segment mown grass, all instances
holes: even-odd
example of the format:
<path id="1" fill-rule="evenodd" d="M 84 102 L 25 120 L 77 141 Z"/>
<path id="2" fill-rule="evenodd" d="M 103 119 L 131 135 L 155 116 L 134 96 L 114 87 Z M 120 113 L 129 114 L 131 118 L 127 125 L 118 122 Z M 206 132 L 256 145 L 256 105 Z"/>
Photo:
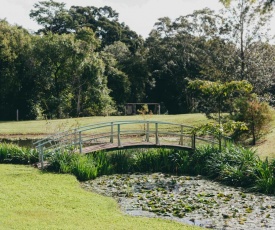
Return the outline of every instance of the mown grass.
<path id="1" fill-rule="evenodd" d="M 74 229 L 107 229 L 138 229 L 136 230 L 145 229 L 179 229 L 188 230 L 201 228 L 190 226 L 186 226 L 179 223 L 155 218 L 149 219 L 150 218 L 133 217 L 122 214 L 119 210 L 117 204 L 113 199 L 104 197 L 90 192 L 87 192 L 80 188 L 79 184 L 75 177 L 71 175 L 43 173 L 31 167 L 15 165 L 2 165 L 0 167 L 1 180 L 0 193 L 0 229 L 62 229 L 67 230 Z"/>
<path id="2" fill-rule="evenodd" d="M 28 136 L 33 136 L 33 138 L 40 135 L 46 134 L 50 134 L 72 128 L 84 126 L 89 124 L 93 124 L 103 122 L 119 121 L 124 120 L 142 120 L 146 119 L 150 120 L 163 121 L 171 122 L 180 123 L 191 125 L 195 125 L 205 123 L 208 119 L 202 114 L 186 114 L 182 115 L 149 115 L 143 116 L 139 115 L 133 116 L 119 116 L 97 117 L 92 117 L 76 118 L 53 120 L 43 120 L 27 121 L 23 121 L 15 122 L 17 121 L 4 122 L 0 122 L 0 135 L 21 135 L 21 137 Z"/>

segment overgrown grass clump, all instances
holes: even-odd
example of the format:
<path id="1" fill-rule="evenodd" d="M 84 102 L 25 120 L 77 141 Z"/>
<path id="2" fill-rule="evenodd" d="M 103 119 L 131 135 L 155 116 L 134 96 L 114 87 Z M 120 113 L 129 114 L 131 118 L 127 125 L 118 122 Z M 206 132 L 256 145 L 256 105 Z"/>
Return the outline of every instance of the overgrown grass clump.
<path id="1" fill-rule="evenodd" d="M 22 164 L 32 164 L 38 162 L 38 152 L 34 149 L 29 148 L 25 147 L 19 147 L 18 145 L 7 143 L 1 143 L 0 146 L 0 163 Z"/>

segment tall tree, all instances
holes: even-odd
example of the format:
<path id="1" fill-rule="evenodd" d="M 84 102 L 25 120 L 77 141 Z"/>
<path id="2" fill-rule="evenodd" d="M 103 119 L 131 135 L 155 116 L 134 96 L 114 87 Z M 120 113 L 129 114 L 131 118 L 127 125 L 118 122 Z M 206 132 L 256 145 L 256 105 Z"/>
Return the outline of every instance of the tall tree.
<path id="1" fill-rule="evenodd" d="M 99 43 L 90 29 L 83 28 L 77 35 L 71 34 L 65 34 L 61 35 L 53 34 L 49 34 L 37 39 L 33 52 L 35 59 L 35 73 L 37 80 L 37 93 L 40 98 L 40 105 L 47 116 L 60 118 L 66 116 L 79 116 L 98 115 L 102 114 L 106 107 L 111 106 L 112 102 L 109 96 L 109 91 L 107 87 L 107 79 L 103 74 L 104 64 L 94 51 Z"/>
<path id="2" fill-rule="evenodd" d="M 272 9 L 275 3 L 275 0 L 259 0 L 261 8 L 263 11 L 264 12 L 265 12 Z M 220 2 L 222 2 L 225 6 L 229 6 L 232 1 L 233 0 L 220 0 Z M 251 3 L 253 3 L 256 1 L 254 0 L 250 0 Z"/>
<path id="3" fill-rule="evenodd" d="M 31 10 L 30 17 L 35 20 L 38 24 L 44 27 L 37 32 L 47 33 L 50 32 L 62 34 L 63 33 L 74 33 L 84 27 L 88 27 L 93 30 L 98 38 L 102 41 L 101 44 L 102 49 L 106 46 L 112 44 L 116 41 L 121 41 L 125 43 L 133 54 L 142 44 L 144 40 L 127 26 L 125 24 L 118 21 L 119 14 L 109 6 L 100 7 L 90 6 L 83 7 L 81 6 L 72 6 L 68 11 L 65 7 L 65 3 L 61 3 L 50 0 L 48 1 L 42 1 L 34 5 L 34 9 Z"/>
<path id="4" fill-rule="evenodd" d="M 225 8 L 224 13 L 225 17 L 227 17 L 227 23 L 230 28 L 229 32 L 227 39 L 235 43 L 238 49 L 239 64 L 240 68 L 239 73 L 239 80 L 249 80 L 246 72 L 248 67 L 246 65 L 249 59 L 249 52 L 252 44 L 256 42 L 262 41 L 263 42 L 268 41 L 268 31 L 266 26 L 268 23 L 272 15 L 272 12 L 262 14 L 258 7 L 257 2 L 249 0 L 233 0 L 229 6 Z"/>
<path id="5" fill-rule="evenodd" d="M 34 8 L 30 13 L 30 18 L 34 19 L 39 25 L 43 26 L 43 28 L 38 30 L 38 33 L 42 33 L 46 34 L 50 32 L 55 33 L 67 33 L 69 32 L 69 28 L 67 28 L 67 26 L 71 20 L 71 18 L 68 12 L 65 8 L 65 3 L 62 3 L 56 2 L 52 0 L 47 0 L 49 1 L 41 1 L 37 3 L 34 4 Z"/>
<path id="6" fill-rule="evenodd" d="M 1 20 L 0 23 L 0 112 L 0 119 L 9 119 L 13 120 L 16 119 L 16 110 L 18 109 L 20 113 L 20 119 L 32 118 L 31 115 L 31 108 L 33 92 L 32 91 L 33 83 L 32 79 L 26 74 L 27 68 L 28 57 L 30 53 L 32 39 L 30 34 L 26 30 L 21 28 L 17 26 L 12 26 L 8 24 L 5 20 Z"/>
<path id="7" fill-rule="evenodd" d="M 186 113 L 192 111 L 194 107 L 192 96 L 188 90 L 188 79 L 194 79 L 203 76 L 202 72 L 206 67 L 205 63 L 206 59 L 211 60 L 208 56 L 210 55 L 214 58 L 213 51 L 208 47 L 209 52 L 203 49 L 213 43 L 211 39 L 219 40 L 217 37 L 220 32 L 219 24 L 223 23 L 221 17 L 217 17 L 210 9 L 205 9 L 200 11 L 196 11 L 190 15 L 180 17 L 173 22 L 168 18 L 163 18 L 159 19 L 146 42 L 146 46 L 149 48 L 148 65 L 152 76 L 150 97 L 158 102 L 163 102 L 170 113 Z"/>
<path id="8" fill-rule="evenodd" d="M 105 47 L 103 51 L 101 52 L 101 56 L 104 61 L 105 65 L 105 74 L 108 78 L 108 82 L 107 84 L 109 89 L 111 90 L 110 95 L 114 100 L 120 112 L 124 112 L 124 104 L 129 101 L 130 89 L 131 83 L 127 74 L 124 72 L 122 70 L 125 62 L 130 58 L 131 54 L 128 48 L 124 43 L 120 42 L 116 42 L 113 44 Z"/>

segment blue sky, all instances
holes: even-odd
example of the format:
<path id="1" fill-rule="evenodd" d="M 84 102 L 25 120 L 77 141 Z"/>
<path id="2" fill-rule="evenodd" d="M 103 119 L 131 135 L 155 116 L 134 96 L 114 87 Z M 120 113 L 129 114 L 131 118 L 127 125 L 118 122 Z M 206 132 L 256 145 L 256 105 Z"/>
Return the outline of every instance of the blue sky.
<path id="1" fill-rule="evenodd" d="M 159 18 L 169 16 L 172 20 L 180 16 L 192 13 L 194 10 L 198 10 L 207 7 L 211 9 L 218 10 L 222 8 L 222 6 L 219 0 L 54 0 L 58 2 L 65 2 L 68 9 L 72 5 L 88 6 L 92 5 L 98 7 L 107 5 L 110 6 L 120 14 L 119 18 L 121 22 L 123 22 L 136 32 L 146 38 L 153 27 L 154 24 Z M 38 30 L 38 25 L 33 21 L 29 17 L 30 10 L 33 9 L 33 5 L 39 1 L 37 0 L 1 0 L 0 17 L 1 19 L 6 18 L 9 23 L 20 25 L 29 30 Z M 273 20 L 273 24 L 275 24 L 275 20 Z"/>

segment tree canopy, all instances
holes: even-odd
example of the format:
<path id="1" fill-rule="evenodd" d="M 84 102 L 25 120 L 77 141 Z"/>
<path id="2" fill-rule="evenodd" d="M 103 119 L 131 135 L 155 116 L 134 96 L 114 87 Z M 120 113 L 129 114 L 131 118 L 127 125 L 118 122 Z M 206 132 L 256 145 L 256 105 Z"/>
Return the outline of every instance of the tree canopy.
<path id="1" fill-rule="evenodd" d="M 218 85 L 231 86 L 234 96 L 239 88 L 234 82 L 246 82 L 252 86 L 259 99 L 274 105 L 275 65 L 274 67 L 275 47 L 268 33 L 268 23 L 273 12 L 271 7 L 268 11 L 263 11 L 258 1 L 242 0 L 222 1 L 225 5 L 223 12 L 215 12 L 207 8 L 197 10 L 188 15 L 181 15 L 173 20 L 167 17 L 159 18 L 145 40 L 119 19 L 119 13 L 108 6 L 97 7 L 93 6 L 72 6 L 68 9 L 65 3 L 47 0 L 36 3 L 30 13 L 30 17 L 42 27 L 33 34 L 19 26 L 10 24 L 4 20 L 0 20 L 0 120 L 14 120 L 19 109 L 20 119 L 36 119 L 118 114 L 124 113 L 124 104 L 130 102 L 148 103 L 152 102 L 161 104 L 162 112 L 173 114 L 208 111 L 203 101 L 208 97 L 198 99 L 198 90 L 190 88 L 189 82 L 205 81 L 219 89 Z M 229 102 L 233 99 L 227 98 L 222 111 L 231 113 Z M 274 1 L 264 1 L 272 7 Z M 213 103 L 218 98 L 211 97 Z"/>

